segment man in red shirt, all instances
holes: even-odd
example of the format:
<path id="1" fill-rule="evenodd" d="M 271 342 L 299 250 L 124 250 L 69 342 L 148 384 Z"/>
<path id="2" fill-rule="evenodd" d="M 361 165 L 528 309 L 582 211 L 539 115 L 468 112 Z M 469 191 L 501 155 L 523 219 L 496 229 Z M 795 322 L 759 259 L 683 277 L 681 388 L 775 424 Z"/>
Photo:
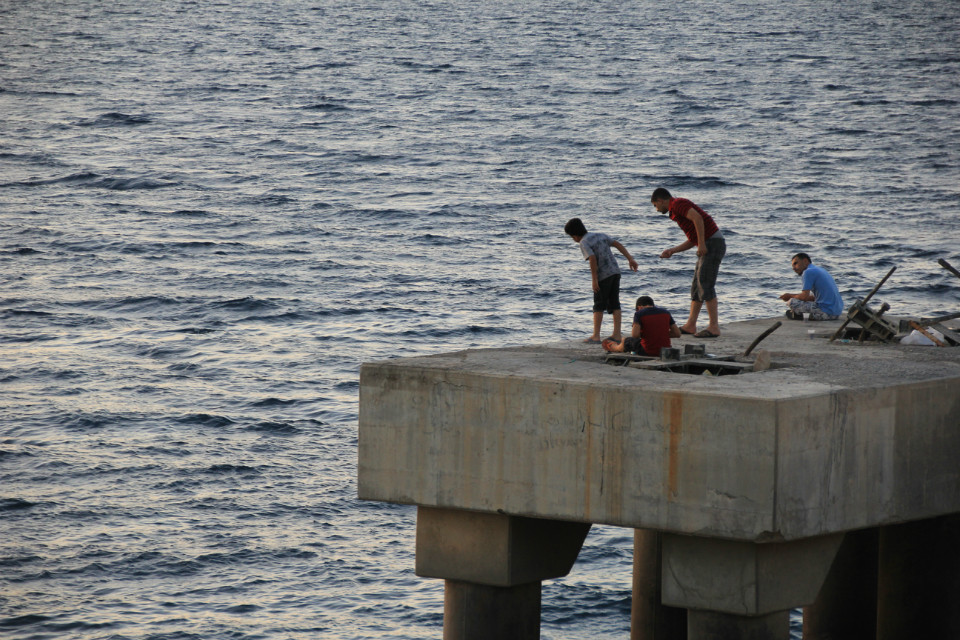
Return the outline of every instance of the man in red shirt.
<path id="1" fill-rule="evenodd" d="M 692 282 L 690 314 L 685 324 L 680 327 L 680 332 L 700 338 L 714 338 L 720 335 L 718 320 L 718 306 L 715 286 L 719 267 L 726 250 L 725 240 L 722 233 L 710 215 L 688 199 L 673 197 L 667 189 L 661 187 L 654 190 L 651 201 L 658 212 L 667 214 L 681 227 L 687 238 L 685 242 L 663 251 L 660 257 L 666 259 L 677 253 L 696 247 L 698 259 Z M 707 308 L 709 320 L 708 328 L 697 332 L 697 321 L 701 308 L 705 304 Z"/>
<path id="2" fill-rule="evenodd" d="M 609 339 L 603 341 L 602 346 L 607 352 L 622 352 L 635 353 L 640 355 L 659 356 L 661 347 L 671 347 L 671 337 L 677 338 L 681 336 L 680 330 L 674 321 L 670 313 L 664 309 L 655 306 L 651 296 L 642 296 L 637 299 L 631 335 L 621 341 L 616 341 Z"/>

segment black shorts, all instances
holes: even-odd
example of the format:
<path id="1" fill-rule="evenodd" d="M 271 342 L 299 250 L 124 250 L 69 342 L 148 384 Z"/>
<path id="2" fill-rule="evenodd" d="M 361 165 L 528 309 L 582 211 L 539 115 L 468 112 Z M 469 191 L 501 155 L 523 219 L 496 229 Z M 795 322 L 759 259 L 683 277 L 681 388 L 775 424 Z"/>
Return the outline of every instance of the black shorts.
<path id="1" fill-rule="evenodd" d="M 642 338 L 627 337 L 624 341 L 624 352 L 640 355 L 648 355 L 645 350 L 642 344 Z"/>
<path id="2" fill-rule="evenodd" d="M 599 281 L 599 291 L 594 291 L 594 299 L 593 312 L 606 312 L 610 313 L 621 310 L 619 295 L 620 273 L 607 277 Z"/>

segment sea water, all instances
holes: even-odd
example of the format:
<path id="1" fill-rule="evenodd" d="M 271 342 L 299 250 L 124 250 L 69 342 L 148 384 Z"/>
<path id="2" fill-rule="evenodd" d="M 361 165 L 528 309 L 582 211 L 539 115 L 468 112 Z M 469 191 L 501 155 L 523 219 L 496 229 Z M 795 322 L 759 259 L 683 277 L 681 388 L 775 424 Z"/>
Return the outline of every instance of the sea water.
<path id="1" fill-rule="evenodd" d="M 719 283 L 721 323 L 783 314 L 778 294 L 800 289 L 789 258 L 802 250 L 833 274 L 848 305 L 895 266 L 899 269 L 877 295 L 894 313 L 935 315 L 959 310 L 960 281 L 936 265 L 941 256 L 960 266 L 960 30 L 953 0 L 734 2 L 407 0 L 146 1 L 38 0 L 0 4 L 0 636 L 9 638 L 174 639 L 440 638 L 443 582 L 413 575 L 414 508 L 359 501 L 356 496 L 358 369 L 363 361 L 462 349 L 582 339 L 590 332 L 590 272 L 562 226 L 572 216 L 621 240 L 641 265 L 621 282 L 624 304 L 645 293 L 684 320 L 694 255 L 657 256 L 683 239 L 677 226 L 654 211 L 648 199 L 658 185 L 697 202 L 716 218 L 729 244 Z M 632 531 L 598 525 L 569 576 L 543 585 L 544 639 L 627 638 L 629 631 Z"/>

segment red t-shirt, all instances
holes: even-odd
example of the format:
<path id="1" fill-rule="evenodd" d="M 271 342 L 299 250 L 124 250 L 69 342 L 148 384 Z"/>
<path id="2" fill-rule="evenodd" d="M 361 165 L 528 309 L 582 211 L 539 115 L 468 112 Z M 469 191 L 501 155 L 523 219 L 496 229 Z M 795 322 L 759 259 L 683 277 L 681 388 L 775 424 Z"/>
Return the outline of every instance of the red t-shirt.
<path id="1" fill-rule="evenodd" d="M 664 309 L 655 306 L 636 310 L 634 317 L 634 323 L 639 323 L 641 327 L 641 345 L 647 354 L 653 356 L 659 356 L 661 347 L 671 347 L 670 328 L 675 323 L 670 313 Z"/>
<path id="2" fill-rule="evenodd" d="M 703 217 L 704 230 L 707 240 L 718 231 L 718 227 L 710 215 L 697 205 L 688 199 L 680 198 L 672 198 L 669 204 L 669 215 L 681 228 L 690 242 L 699 245 L 695 223 L 684 215 L 692 207 Z"/>

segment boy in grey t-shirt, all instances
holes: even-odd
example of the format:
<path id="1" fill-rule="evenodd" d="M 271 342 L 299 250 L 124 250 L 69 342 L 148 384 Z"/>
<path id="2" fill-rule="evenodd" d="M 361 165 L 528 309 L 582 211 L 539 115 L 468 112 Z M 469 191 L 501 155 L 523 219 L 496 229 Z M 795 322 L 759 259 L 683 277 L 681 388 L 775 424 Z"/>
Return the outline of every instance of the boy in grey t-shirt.
<path id="1" fill-rule="evenodd" d="M 618 342 L 622 339 L 621 328 L 621 310 L 619 298 L 620 269 L 610 247 L 615 248 L 626 257 L 631 270 L 637 271 L 638 264 L 622 244 L 603 233 L 588 232 L 580 218 L 573 218 L 565 225 L 564 230 L 573 240 L 579 244 L 584 257 L 590 265 L 594 295 L 593 316 L 593 334 L 584 342 L 593 343 L 601 343 L 600 331 L 604 312 L 609 312 L 613 315 L 614 330 L 610 338 Z"/>

